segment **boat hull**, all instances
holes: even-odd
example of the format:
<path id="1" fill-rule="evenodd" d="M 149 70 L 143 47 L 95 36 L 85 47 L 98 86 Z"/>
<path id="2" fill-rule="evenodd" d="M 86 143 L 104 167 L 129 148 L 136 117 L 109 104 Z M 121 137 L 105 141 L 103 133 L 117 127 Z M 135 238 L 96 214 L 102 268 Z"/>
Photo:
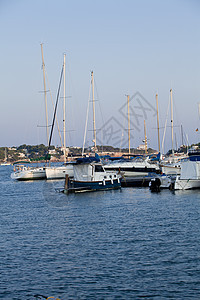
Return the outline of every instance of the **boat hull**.
<path id="1" fill-rule="evenodd" d="M 179 166 L 165 165 L 161 165 L 161 169 L 163 174 L 168 175 L 180 175 L 181 173 L 181 167 Z"/>
<path id="2" fill-rule="evenodd" d="M 46 175 L 45 168 L 37 168 L 35 169 L 29 169 L 21 171 L 17 171 L 12 173 L 11 176 L 12 179 L 21 181 L 32 180 L 39 180 L 46 179 Z"/>
<path id="3" fill-rule="evenodd" d="M 104 169 L 107 171 L 120 172 L 122 172 L 124 177 L 133 177 L 131 178 L 138 177 L 144 177 L 149 175 L 149 173 L 159 173 L 160 171 L 159 165 L 151 164 L 145 161 L 141 162 L 137 161 L 132 161 L 134 162 L 125 162 L 113 163 L 104 165 Z"/>
<path id="4" fill-rule="evenodd" d="M 66 176 L 67 174 L 69 177 L 73 177 L 73 166 L 71 165 L 66 165 L 68 166 L 52 167 L 46 168 L 46 177 L 48 180 L 51 179 L 64 179 Z"/>
<path id="5" fill-rule="evenodd" d="M 94 191 L 103 190 L 116 189 L 121 188 L 121 180 L 119 179 L 113 179 L 115 180 L 95 181 L 89 181 L 91 182 L 85 181 L 76 181 L 72 180 L 70 183 L 72 187 L 73 187 L 75 191 L 79 189 L 80 189 L 80 191 L 86 190 L 84 191 Z"/>
<path id="6" fill-rule="evenodd" d="M 174 185 L 174 189 L 177 190 L 182 190 L 195 189 L 199 189 L 200 187 L 200 179 L 181 179 L 177 178 Z"/>

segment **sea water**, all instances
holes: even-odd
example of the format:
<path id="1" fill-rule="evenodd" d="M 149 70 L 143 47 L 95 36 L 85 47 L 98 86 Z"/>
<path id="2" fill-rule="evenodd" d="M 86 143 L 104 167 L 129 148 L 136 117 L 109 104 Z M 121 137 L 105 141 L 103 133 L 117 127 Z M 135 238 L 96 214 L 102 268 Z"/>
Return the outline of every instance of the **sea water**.
<path id="1" fill-rule="evenodd" d="M 37 299 L 33 296 L 39 294 L 62 299 L 194 299 L 200 299 L 200 190 L 172 192 L 168 190 L 157 193 L 151 193 L 148 188 L 123 188 L 119 190 L 83 193 L 66 195 L 56 192 L 56 188 L 63 187 L 64 181 L 47 181 L 15 182 L 9 178 L 13 167 L 7 166 L 0 166 L 0 299 L 7 300 Z"/>

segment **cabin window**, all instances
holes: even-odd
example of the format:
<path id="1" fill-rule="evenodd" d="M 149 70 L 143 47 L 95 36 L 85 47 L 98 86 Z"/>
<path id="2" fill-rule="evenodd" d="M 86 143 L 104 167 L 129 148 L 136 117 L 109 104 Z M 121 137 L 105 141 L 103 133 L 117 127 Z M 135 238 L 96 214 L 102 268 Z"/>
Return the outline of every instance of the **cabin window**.
<path id="1" fill-rule="evenodd" d="M 100 165 L 95 165 L 95 172 L 104 172 L 103 167 Z"/>

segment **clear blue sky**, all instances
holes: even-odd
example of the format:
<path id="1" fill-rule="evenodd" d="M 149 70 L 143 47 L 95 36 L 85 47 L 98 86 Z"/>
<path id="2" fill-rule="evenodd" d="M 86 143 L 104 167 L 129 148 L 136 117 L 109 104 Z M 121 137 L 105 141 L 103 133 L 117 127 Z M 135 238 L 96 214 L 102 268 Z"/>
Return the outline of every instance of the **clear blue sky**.
<path id="1" fill-rule="evenodd" d="M 126 94 L 133 95 L 138 92 L 155 108 L 155 95 L 158 91 L 160 122 L 164 127 L 168 104 L 170 87 L 173 89 L 174 113 L 174 121 L 177 143 L 181 144 L 180 129 L 181 123 L 190 143 L 199 142 L 199 133 L 194 130 L 200 127 L 200 122 L 198 114 L 198 105 L 200 98 L 200 2 L 196 0 L 173 0 L 166 1 L 150 0 L 103 0 L 99 1 L 81 0 L 70 1 L 66 0 L 48 1 L 35 0 L 29 1 L 22 0 L 14 1 L 0 0 L 0 28 L 1 32 L 0 69 L 0 99 L 1 103 L 0 118 L 0 146 L 12 146 L 12 145 L 46 143 L 45 129 L 36 125 L 45 125 L 44 108 L 43 84 L 40 42 L 43 43 L 45 63 L 50 88 L 55 102 L 64 51 L 67 56 L 67 97 L 67 127 L 69 131 L 67 135 L 68 145 L 82 146 L 90 80 L 90 70 L 94 71 L 95 80 L 97 91 L 97 129 L 101 128 L 107 121 L 118 129 L 118 141 L 121 136 L 121 127 L 129 127 L 120 110 L 126 102 Z M 132 135 L 131 146 L 136 147 L 141 144 L 144 137 L 143 122 L 144 116 L 138 111 L 136 121 L 131 114 L 132 125 Z M 152 108 L 146 103 L 149 114 L 146 118 L 148 139 L 149 146 L 157 149 L 156 118 L 152 113 Z M 167 126 L 165 151 L 171 147 L 170 128 Z M 130 102 L 133 112 L 137 111 L 138 102 Z M 59 145 L 59 141 L 55 132 L 53 143 Z M 53 111 L 49 109 L 50 125 Z M 164 133 L 161 128 L 161 138 Z M 61 123 L 62 117 L 58 115 Z M 92 139 L 88 137 L 89 144 Z M 109 119 L 114 117 L 114 121 Z"/>

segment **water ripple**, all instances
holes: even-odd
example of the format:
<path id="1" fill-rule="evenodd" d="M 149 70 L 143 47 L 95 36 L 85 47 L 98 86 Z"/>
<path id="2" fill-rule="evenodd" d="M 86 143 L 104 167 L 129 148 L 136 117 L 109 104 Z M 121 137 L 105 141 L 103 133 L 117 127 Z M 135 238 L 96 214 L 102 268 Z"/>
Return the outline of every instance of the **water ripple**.
<path id="1" fill-rule="evenodd" d="M 58 297 L 62 299 L 188 299 L 200 299 L 200 217 L 200 196 L 199 191 L 192 191 L 184 193 L 173 193 L 169 191 L 164 191 L 158 194 L 151 194 L 148 189 L 136 188 L 127 188 L 122 190 L 73 195 L 57 194 L 55 188 L 63 185 L 63 182 L 48 182 L 44 181 L 30 182 L 12 182 L 9 177 L 9 169 L 0 170 L 0 198 L 1 202 L 0 235 L 0 256 L 1 262 L 0 283 L 0 298 L 6 300 L 16 299 L 21 300 L 34 299 L 33 295 L 40 294 Z"/>

